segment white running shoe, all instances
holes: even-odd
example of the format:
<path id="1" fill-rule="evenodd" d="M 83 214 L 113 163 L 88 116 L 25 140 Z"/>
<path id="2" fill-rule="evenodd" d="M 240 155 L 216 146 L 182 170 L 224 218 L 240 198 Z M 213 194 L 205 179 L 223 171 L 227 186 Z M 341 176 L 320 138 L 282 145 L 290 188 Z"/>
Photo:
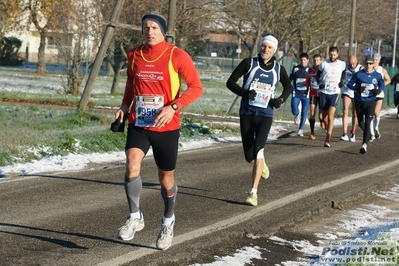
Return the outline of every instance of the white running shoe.
<path id="1" fill-rule="evenodd" d="M 360 152 L 361 154 L 365 154 L 367 151 L 367 144 L 364 143 L 361 147 Z"/>
<path id="2" fill-rule="evenodd" d="M 133 239 L 134 237 L 135 232 L 141 231 L 144 227 L 144 221 L 142 213 L 140 213 L 140 219 L 135 219 L 128 217 L 127 220 L 123 226 L 119 228 L 117 236 L 117 238 L 127 241 Z"/>
<path id="3" fill-rule="evenodd" d="M 161 250 L 165 250 L 169 248 L 171 245 L 173 240 L 174 234 L 173 229 L 175 222 L 175 220 L 169 225 L 162 224 L 161 227 L 161 229 L 156 242 L 156 247 Z"/>
<path id="4" fill-rule="evenodd" d="M 301 124 L 300 123 L 301 118 L 300 115 L 296 115 L 294 119 L 294 123 L 297 125 Z"/>
<path id="5" fill-rule="evenodd" d="M 370 140 L 368 141 L 373 142 L 375 139 L 375 135 L 373 134 L 370 135 Z"/>
<path id="6" fill-rule="evenodd" d="M 297 131 L 297 135 L 303 137 L 304 136 L 303 131 L 304 130 L 300 129 Z"/>
<path id="7" fill-rule="evenodd" d="M 345 134 L 343 134 L 340 138 L 340 140 L 345 141 L 349 141 L 349 137 Z"/>
<path id="8" fill-rule="evenodd" d="M 264 157 L 263 160 L 263 165 L 264 165 L 261 176 L 263 179 L 267 179 L 268 178 L 270 174 L 269 169 L 266 163 Z"/>
<path id="9" fill-rule="evenodd" d="M 355 142 L 356 141 L 355 134 L 351 133 L 350 141 L 353 142 Z"/>

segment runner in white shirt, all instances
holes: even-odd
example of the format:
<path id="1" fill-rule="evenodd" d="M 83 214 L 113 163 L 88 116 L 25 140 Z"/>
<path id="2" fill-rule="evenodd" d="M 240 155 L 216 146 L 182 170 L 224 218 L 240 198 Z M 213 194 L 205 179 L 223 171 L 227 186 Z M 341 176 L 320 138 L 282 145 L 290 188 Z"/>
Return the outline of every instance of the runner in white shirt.
<path id="1" fill-rule="evenodd" d="M 371 136 L 370 141 L 373 141 L 376 137 L 378 140 L 381 136 L 379 129 L 380 115 L 380 111 L 382 107 L 384 96 L 384 92 L 382 91 L 377 97 L 377 99 L 375 109 L 375 115 L 374 122 L 372 119 L 370 129 L 371 127 Z M 385 85 L 389 85 L 391 83 L 391 79 L 386 69 L 379 65 L 381 57 L 380 53 L 375 53 L 373 57 L 374 61 L 374 69 L 379 73 L 382 75 L 384 82 Z"/>
<path id="2" fill-rule="evenodd" d="M 334 124 L 334 118 L 340 93 L 342 88 L 344 87 L 346 65 L 344 61 L 338 59 L 339 55 L 339 51 L 336 46 L 332 46 L 329 50 L 329 58 L 321 63 L 316 77 L 319 82 L 320 98 L 320 107 L 322 111 L 322 119 L 326 125 L 326 138 L 324 143 L 324 147 L 330 147 L 330 142 Z"/>
<path id="3" fill-rule="evenodd" d="M 355 137 L 357 120 L 356 109 L 354 99 L 354 91 L 348 88 L 346 84 L 347 84 L 355 73 L 364 68 L 362 65 L 358 63 L 358 60 L 356 56 L 353 55 L 349 57 L 349 61 L 346 67 L 346 75 L 345 86 L 342 91 L 343 113 L 342 119 L 343 127 L 343 134 L 340 138 L 341 140 L 355 142 Z M 349 107 L 352 102 L 352 123 L 351 134 L 348 138 L 348 125 Z"/>

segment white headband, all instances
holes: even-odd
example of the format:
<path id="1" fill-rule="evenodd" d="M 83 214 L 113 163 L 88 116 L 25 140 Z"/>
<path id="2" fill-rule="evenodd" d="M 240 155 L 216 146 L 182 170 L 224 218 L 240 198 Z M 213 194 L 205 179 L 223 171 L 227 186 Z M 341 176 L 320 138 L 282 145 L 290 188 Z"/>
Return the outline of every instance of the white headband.
<path id="1" fill-rule="evenodd" d="M 277 50 L 278 45 L 278 41 L 274 36 L 270 35 L 267 35 L 263 37 L 261 41 L 261 45 L 266 42 L 272 45 L 274 49 L 274 52 L 278 51 Z"/>

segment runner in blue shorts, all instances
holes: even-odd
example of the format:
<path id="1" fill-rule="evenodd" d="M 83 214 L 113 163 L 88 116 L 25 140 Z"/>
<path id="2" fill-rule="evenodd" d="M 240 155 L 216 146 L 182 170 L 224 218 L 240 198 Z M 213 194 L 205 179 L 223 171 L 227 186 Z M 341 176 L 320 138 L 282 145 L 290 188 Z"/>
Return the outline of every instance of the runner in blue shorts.
<path id="1" fill-rule="evenodd" d="M 319 87 L 321 98 L 321 103 L 320 107 L 322 111 L 322 119 L 325 123 L 327 125 L 326 130 L 326 138 L 324 143 L 324 147 L 330 147 L 330 142 L 333 129 L 334 125 L 334 120 L 335 112 L 337 107 L 337 103 L 341 90 L 344 86 L 346 65 L 344 61 L 338 59 L 339 51 L 337 47 L 333 46 L 329 48 L 329 59 L 325 60 L 320 64 L 318 72 L 316 78 L 319 82 Z"/>

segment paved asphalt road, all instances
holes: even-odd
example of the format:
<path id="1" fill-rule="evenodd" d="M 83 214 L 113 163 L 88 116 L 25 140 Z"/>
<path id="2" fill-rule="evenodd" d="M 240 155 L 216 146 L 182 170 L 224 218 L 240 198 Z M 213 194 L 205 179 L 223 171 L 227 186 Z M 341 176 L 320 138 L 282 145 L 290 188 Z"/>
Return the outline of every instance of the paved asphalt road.
<path id="1" fill-rule="evenodd" d="M 145 220 L 145 227 L 132 241 L 124 242 L 116 239 L 116 231 L 125 221 L 128 210 L 123 184 L 124 165 L 112 164 L 96 165 L 91 170 L 67 173 L 45 173 L 33 176 L 15 177 L 0 181 L 0 265 L 183 265 L 213 261 L 213 255 L 226 255 L 251 242 L 267 244 L 267 238 L 276 233 L 282 228 L 313 216 L 329 212 L 331 200 L 339 203 L 350 202 L 370 194 L 373 190 L 394 184 L 398 178 L 397 166 L 399 162 L 399 120 L 388 114 L 381 122 L 382 139 L 370 143 L 368 152 L 364 155 L 359 154 L 361 143 L 360 129 L 355 143 L 339 141 L 340 127 L 334 130 L 331 148 L 323 147 L 323 132 L 319 128 L 317 132 L 318 139 L 314 141 L 287 134 L 277 141 L 269 142 L 266 146 L 266 160 L 272 174 L 267 181 L 261 181 L 259 192 L 259 206 L 251 207 L 242 204 L 250 187 L 251 180 L 251 165 L 245 162 L 240 143 L 223 144 L 208 148 L 179 153 L 176 177 L 179 188 L 176 210 L 175 243 L 166 251 L 155 250 L 155 241 L 160 228 L 160 223 L 163 207 L 153 157 L 144 159 L 142 175 L 144 186 L 141 202 L 141 207 Z M 259 265 L 272 265 L 297 256 L 276 248 L 269 254 L 268 263 L 259 261 Z M 246 238 L 248 233 L 259 236 L 257 241 Z"/>

